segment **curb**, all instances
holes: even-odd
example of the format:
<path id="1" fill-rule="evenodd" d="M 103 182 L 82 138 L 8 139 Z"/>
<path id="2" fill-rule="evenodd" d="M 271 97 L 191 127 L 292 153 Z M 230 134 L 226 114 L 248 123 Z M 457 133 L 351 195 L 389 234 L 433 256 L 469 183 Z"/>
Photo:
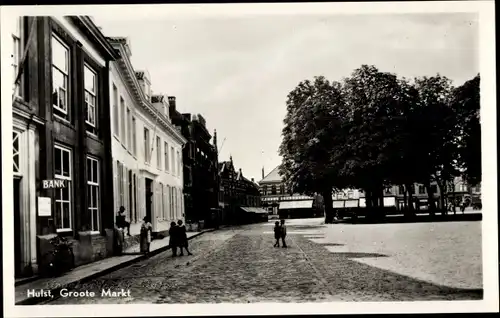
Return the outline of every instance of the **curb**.
<path id="1" fill-rule="evenodd" d="M 98 277 L 128 266 L 132 264 L 146 259 L 150 257 L 158 254 L 167 250 L 171 247 L 167 245 L 150 252 L 148 256 L 144 255 L 139 255 L 136 257 L 127 261 L 120 263 L 101 271 L 93 273 L 87 276 L 83 277 L 78 280 L 64 284 L 54 288 L 50 288 L 50 292 L 55 297 L 33 297 L 25 299 L 15 303 L 15 305 L 33 305 L 43 303 L 47 303 L 55 300 L 60 298 L 59 293 L 61 289 L 71 289 L 78 285 Z M 211 229 L 207 230 L 203 230 L 187 239 L 190 240 L 203 234 L 206 233 L 215 231 L 215 229 Z"/>

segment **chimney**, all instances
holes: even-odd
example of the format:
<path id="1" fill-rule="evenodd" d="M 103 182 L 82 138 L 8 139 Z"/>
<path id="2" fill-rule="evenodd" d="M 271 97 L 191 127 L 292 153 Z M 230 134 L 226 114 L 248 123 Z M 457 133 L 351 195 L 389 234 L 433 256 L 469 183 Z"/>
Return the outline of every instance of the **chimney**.
<path id="1" fill-rule="evenodd" d="M 213 143 L 215 147 L 216 151 L 217 151 L 218 148 L 217 143 L 217 133 L 215 128 L 214 130 Z"/>
<path id="2" fill-rule="evenodd" d="M 254 178 L 251 178 L 252 183 L 256 183 L 255 182 Z"/>
<path id="3" fill-rule="evenodd" d="M 171 108 L 175 113 L 176 109 L 176 97 L 174 96 L 168 96 L 168 102 L 170 106 L 170 110 Z"/>
<path id="4" fill-rule="evenodd" d="M 262 167 L 262 178 L 263 180 L 265 176 L 264 173 L 264 167 Z"/>

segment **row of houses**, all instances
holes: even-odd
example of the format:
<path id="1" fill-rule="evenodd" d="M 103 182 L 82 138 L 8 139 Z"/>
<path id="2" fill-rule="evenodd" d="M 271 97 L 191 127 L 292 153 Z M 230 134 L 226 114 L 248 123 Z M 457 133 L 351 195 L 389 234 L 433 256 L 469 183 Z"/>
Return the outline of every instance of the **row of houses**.
<path id="1" fill-rule="evenodd" d="M 279 167 L 276 167 L 266 175 L 262 169 L 262 179 L 259 183 L 261 196 L 262 205 L 270 215 L 282 218 L 315 217 L 324 215 L 324 201 L 321 195 L 310 196 L 296 193 L 290 193 L 286 187 L 285 180 L 279 174 Z M 407 204 L 412 204 L 414 209 L 424 211 L 428 210 L 429 206 L 429 195 L 424 185 L 420 184 L 414 184 L 408 189 L 396 185 L 388 187 L 384 190 L 384 206 L 396 213 L 403 210 L 405 206 L 405 201 L 409 196 L 410 192 L 412 196 L 412 202 Z M 453 181 L 448 184 L 444 195 L 445 203 L 455 202 L 457 206 L 462 202 L 474 206 L 480 206 L 480 200 L 481 188 L 480 184 L 476 186 L 470 186 L 460 177 L 455 177 Z M 357 208 L 362 208 L 366 207 L 366 201 L 365 194 L 362 190 L 356 189 L 346 189 L 332 193 L 332 207 L 338 211 L 344 211 Z M 446 206 L 442 207 L 441 192 L 437 184 L 431 184 L 432 197 L 438 209 L 449 208 Z"/>
<path id="2" fill-rule="evenodd" d="M 177 109 L 176 97 L 152 91 L 150 73 L 146 70 L 135 70 L 131 62 L 131 46 L 127 37 L 106 37 L 90 16 L 68 16 L 64 17 L 19 17 L 12 26 L 11 77 L 13 85 L 12 104 L 12 124 L 15 268 L 16 276 L 27 276 L 37 273 L 50 249 L 49 240 L 56 235 L 63 236 L 72 241 L 76 266 L 104 258 L 113 254 L 115 215 L 120 206 L 125 207 L 126 218 L 131 224 L 130 231 L 132 235 L 138 235 L 143 217 L 150 217 L 154 234 L 166 233 L 172 221 L 182 220 L 194 223 L 211 219 L 213 210 L 219 208 L 220 173 L 219 169 L 216 132 L 213 139 L 206 127 L 205 119 L 199 114 L 182 113 Z"/>
<path id="3" fill-rule="evenodd" d="M 135 70 L 131 62 L 131 43 L 126 37 L 106 37 L 90 16 L 19 17 L 12 26 L 11 68 L 13 88 L 12 101 L 12 124 L 15 268 L 15 277 L 36 275 L 52 248 L 49 242 L 54 236 L 64 236 L 72 242 L 76 266 L 114 255 L 116 212 L 123 205 L 133 238 L 139 234 L 142 221 L 146 216 L 151 220 L 154 235 L 166 234 L 172 221 L 183 220 L 191 227 L 211 227 L 223 224 L 238 224 L 262 220 L 263 211 L 260 207 L 259 185 L 243 176 L 241 169 L 236 170 L 232 160 L 219 162 L 216 131 L 210 134 L 203 115 L 179 112 L 175 96 L 153 92 L 151 76 L 147 70 Z"/>

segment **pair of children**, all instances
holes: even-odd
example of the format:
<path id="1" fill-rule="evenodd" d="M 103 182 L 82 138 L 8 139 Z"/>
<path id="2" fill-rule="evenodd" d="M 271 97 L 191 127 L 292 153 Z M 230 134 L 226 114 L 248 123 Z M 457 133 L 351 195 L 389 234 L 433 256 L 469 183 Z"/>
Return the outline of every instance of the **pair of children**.
<path id="1" fill-rule="evenodd" d="M 283 219 L 282 218 L 281 223 L 281 225 L 279 221 L 277 221 L 275 223 L 274 231 L 276 242 L 274 245 L 274 247 L 279 247 L 279 241 L 281 237 L 282 243 L 282 247 L 285 248 L 287 247 L 285 239 L 286 235 L 286 231 L 285 220 Z"/>
<path id="2" fill-rule="evenodd" d="M 173 257 L 177 256 L 177 248 L 180 248 L 180 256 L 184 256 L 183 251 L 184 248 L 189 255 L 194 255 L 189 251 L 188 246 L 187 231 L 185 226 L 180 219 L 177 224 L 175 222 L 171 222 L 171 226 L 169 231 L 170 241 L 170 245 L 172 249 L 172 255 Z"/>

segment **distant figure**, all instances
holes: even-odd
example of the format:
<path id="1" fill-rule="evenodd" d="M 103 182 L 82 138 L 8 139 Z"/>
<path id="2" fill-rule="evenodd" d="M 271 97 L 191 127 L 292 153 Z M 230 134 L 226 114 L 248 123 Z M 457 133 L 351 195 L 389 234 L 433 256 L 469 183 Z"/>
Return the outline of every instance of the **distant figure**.
<path id="1" fill-rule="evenodd" d="M 130 231 L 130 222 L 127 222 L 126 219 L 126 215 L 124 214 L 125 210 L 124 206 L 120 206 L 119 210 L 116 217 L 116 225 L 120 228 L 126 228 L 127 230 L 127 235 L 130 236 L 131 236 Z"/>
<path id="2" fill-rule="evenodd" d="M 281 236 L 283 248 L 287 248 L 286 242 L 285 240 L 287 232 L 286 231 L 285 221 L 283 218 L 281 221 L 281 227 L 280 225 L 281 231 Z"/>
<path id="3" fill-rule="evenodd" d="M 180 253 L 179 256 L 183 256 L 183 249 L 185 249 L 189 256 L 190 255 L 194 255 L 189 251 L 188 246 L 187 231 L 185 225 L 183 225 L 183 221 L 182 220 L 178 220 L 177 232 L 178 234 L 177 239 L 178 245 L 180 249 Z"/>
<path id="4" fill-rule="evenodd" d="M 146 215 L 143 219 L 143 223 L 141 227 L 141 251 L 146 254 L 149 254 L 150 250 L 151 239 L 152 225 L 150 222 L 150 218 Z"/>
<path id="5" fill-rule="evenodd" d="M 465 201 L 462 201 L 460 205 L 460 209 L 462 213 L 463 214 L 464 214 L 466 206 L 466 205 Z"/>
<path id="6" fill-rule="evenodd" d="M 169 244 L 172 250 L 172 257 L 176 257 L 177 256 L 178 238 L 178 234 L 179 230 L 176 223 L 175 222 L 171 222 L 169 231 L 169 235 L 170 239 L 169 240 Z"/>
<path id="7" fill-rule="evenodd" d="M 274 234 L 276 241 L 274 245 L 274 247 L 279 247 L 279 241 L 281 237 L 281 231 L 280 222 L 276 220 L 274 230 Z"/>

